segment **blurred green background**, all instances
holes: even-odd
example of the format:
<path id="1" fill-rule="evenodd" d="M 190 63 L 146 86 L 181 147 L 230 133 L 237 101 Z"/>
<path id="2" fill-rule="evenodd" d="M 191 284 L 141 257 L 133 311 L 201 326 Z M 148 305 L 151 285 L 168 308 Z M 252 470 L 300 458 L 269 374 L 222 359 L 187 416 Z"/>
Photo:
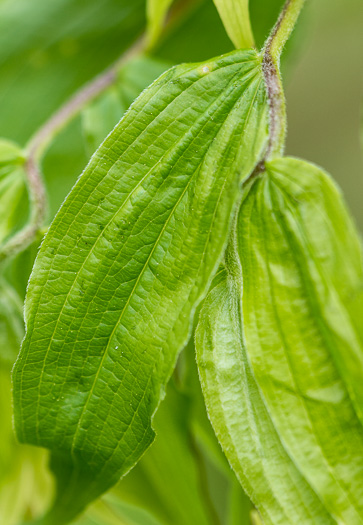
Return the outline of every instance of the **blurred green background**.
<path id="1" fill-rule="evenodd" d="M 286 87 L 289 127 L 288 131 L 287 152 L 314 162 L 325 168 L 339 183 L 362 232 L 363 232 L 363 156 L 361 139 L 363 90 L 363 0 L 308 0 L 304 17 L 304 33 L 296 51 L 295 64 L 289 71 Z"/>

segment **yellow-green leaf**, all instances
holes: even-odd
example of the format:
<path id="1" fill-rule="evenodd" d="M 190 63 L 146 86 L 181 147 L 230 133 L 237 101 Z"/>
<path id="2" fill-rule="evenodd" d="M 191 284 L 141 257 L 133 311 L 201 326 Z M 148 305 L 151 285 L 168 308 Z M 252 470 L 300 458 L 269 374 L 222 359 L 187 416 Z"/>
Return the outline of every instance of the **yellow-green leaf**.
<path id="1" fill-rule="evenodd" d="M 320 168 L 296 159 L 284 158 L 267 163 L 265 174 L 255 183 L 241 209 L 238 222 L 238 252 L 243 274 L 243 317 L 246 347 L 257 383 L 262 393 L 275 427 L 291 459 L 337 522 L 357 525 L 363 522 L 363 429 L 362 425 L 363 375 L 363 270 L 361 242 L 337 188 Z"/>
<path id="2" fill-rule="evenodd" d="M 170 6 L 173 2 L 173 0 L 147 0 L 147 9 L 148 31 L 148 37 L 149 45 L 152 46 L 157 40 L 161 33 L 164 21 Z"/>
<path id="3" fill-rule="evenodd" d="M 114 483 L 136 463 L 153 440 L 152 418 L 162 398 L 178 354 L 188 339 L 195 308 L 204 296 L 222 257 L 232 216 L 241 197 L 241 184 L 263 155 L 267 139 L 267 103 L 261 68 L 261 56 L 253 51 L 239 51 L 199 64 L 180 65 L 168 71 L 143 92 L 95 154 L 57 215 L 41 247 L 29 285 L 25 310 L 27 333 L 20 356 L 14 368 L 15 422 L 20 440 L 48 448 L 52 451 L 53 467 L 58 479 L 58 495 L 53 509 L 42 523 L 65 523 Z"/>
<path id="4" fill-rule="evenodd" d="M 254 45 L 254 39 L 250 21 L 249 8 L 249 0 L 213 0 L 218 10 L 228 35 L 237 49 L 252 48 Z"/>

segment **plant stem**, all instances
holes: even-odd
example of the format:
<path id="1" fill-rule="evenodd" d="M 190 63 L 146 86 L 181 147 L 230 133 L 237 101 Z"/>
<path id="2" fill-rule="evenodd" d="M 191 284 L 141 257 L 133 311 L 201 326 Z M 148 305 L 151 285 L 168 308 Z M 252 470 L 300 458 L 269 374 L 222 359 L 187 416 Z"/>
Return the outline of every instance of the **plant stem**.
<path id="1" fill-rule="evenodd" d="M 296 22 L 306 0 L 287 0 L 277 22 L 265 44 L 263 51 L 263 71 L 266 85 L 270 111 L 270 133 L 268 145 L 264 160 L 268 160 L 274 157 L 282 155 L 284 150 L 286 137 L 286 106 L 280 71 L 280 59 L 283 49 L 295 26 Z"/>

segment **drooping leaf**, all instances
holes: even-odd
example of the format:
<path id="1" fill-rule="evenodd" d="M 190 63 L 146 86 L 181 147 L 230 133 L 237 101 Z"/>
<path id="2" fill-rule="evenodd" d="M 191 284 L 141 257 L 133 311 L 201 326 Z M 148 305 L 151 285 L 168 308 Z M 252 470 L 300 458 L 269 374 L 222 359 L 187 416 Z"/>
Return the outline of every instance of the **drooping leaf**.
<path id="1" fill-rule="evenodd" d="M 4 139 L 0 139 L 0 245 L 19 227 L 24 217 L 24 208 L 27 209 L 26 186 L 24 168 L 23 166 L 25 161 L 21 148 L 14 143 Z"/>
<path id="2" fill-rule="evenodd" d="M 249 7 L 249 0 L 213 0 L 218 10 L 224 24 L 226 30 L 230 38 L 237 49 L 250 48 L 254 46 L 254 39 L 250 22 Z"/>
<path id="3" fill-rule="evenodd" d="M 203 64 L 177 66 L 167 72 L 140 96 L 94 156 L 55 219 L 42 245 L 29 286 L 26 307 L 27 335 L 14 371 L 15 419 L 19 440 L 49 448 L 52 452 L 54 470 L 58 479 L 58 497 L 54 508 L 42 523 L 65 523 L 114 483 L 135 464 L 154 438 L 151 422 L 175 363 L 177 355 L 188 339 L 191 319 L 196 306 L 203 297 L 222 255 L 232 214 L 239 200 L 241 182 L 259 160 L 265 147 L 267 132 L 267 104 L 261 69 L 261 57 L 253 51 L 232 53 Z"/>
<path id="4" fill-rule="evenodd" d="M 316 496 L 287 454 L 275 429 L 262 398 L 249 363 L 246 351 L 242 315 L 242 280 L 241 271 L 233 253 L 234 242 L 232 240 L 229 252 L 228 263 L 224 278 L 212 288 L 203 304 L 196 333 L 196 347 L 199 372 L 207 408 L 213 427 L 225 453 L 241 484 L 261 513 L 267 525 L 283 525 L 299 523 L 308 523 L 331 524 L 336 523 L 329 516 Z"/>
<path id="5" fill-rule="evenodd" d="M 86 141 L 87 151 L 91 156 L 119 121 L 125 112 L 142 91 L 148 86 L 167 69 L 171 66 L 164 62 L 148 57 L 139 57 L 130 61 L 118 72 L 117 79 L 112 86 L 85 109 L 82 114 L 82 119 L 83 129 Z"/>
<path id="6" fill-rule="evenodd" d="M 147 9 L 148 31 L 148 37 L 149 45 L 152 46 L 157 40 L 162 30 L 163 24 L 167 13 L 169 8 L 173 2 L 173 0 L 147 0 Z"/>
<path id="7" fill-rule="evenodd" d="M 338 523 L 360 524 L 363 519 L 363 428 L 360 422 L 363 390 L 363 271 L 361 243 L 338 190 L 325 173 L 315 166 L 299 160 L 287 158 L 274 160 L 267 165 L 267 171 L 251 190 L 241 210 L 238 223 L 238 251 L 243 273 L 243 310 L 245 343 L 255 376 L 276 429 L 288 453 L 301 473 Z"/>

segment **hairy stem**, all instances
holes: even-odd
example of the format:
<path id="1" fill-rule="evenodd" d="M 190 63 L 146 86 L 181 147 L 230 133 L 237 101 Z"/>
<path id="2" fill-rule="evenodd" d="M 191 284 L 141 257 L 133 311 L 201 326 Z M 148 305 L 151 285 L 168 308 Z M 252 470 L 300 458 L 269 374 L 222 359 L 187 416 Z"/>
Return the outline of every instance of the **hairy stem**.
<path id="1" fill-rule="evenodd" d="M 295 26 L 296 22 L 306 0 L 287 0 L 277 22 L 265 44 L 263 51 L 263 70 L 269 103 L 270 113 L 270 134 L 268 146 L 264 161 L 283 154 L 286 137 L 286 108 L 285 99 L 280 72 L 280 59 L 283 49 Z"/>

